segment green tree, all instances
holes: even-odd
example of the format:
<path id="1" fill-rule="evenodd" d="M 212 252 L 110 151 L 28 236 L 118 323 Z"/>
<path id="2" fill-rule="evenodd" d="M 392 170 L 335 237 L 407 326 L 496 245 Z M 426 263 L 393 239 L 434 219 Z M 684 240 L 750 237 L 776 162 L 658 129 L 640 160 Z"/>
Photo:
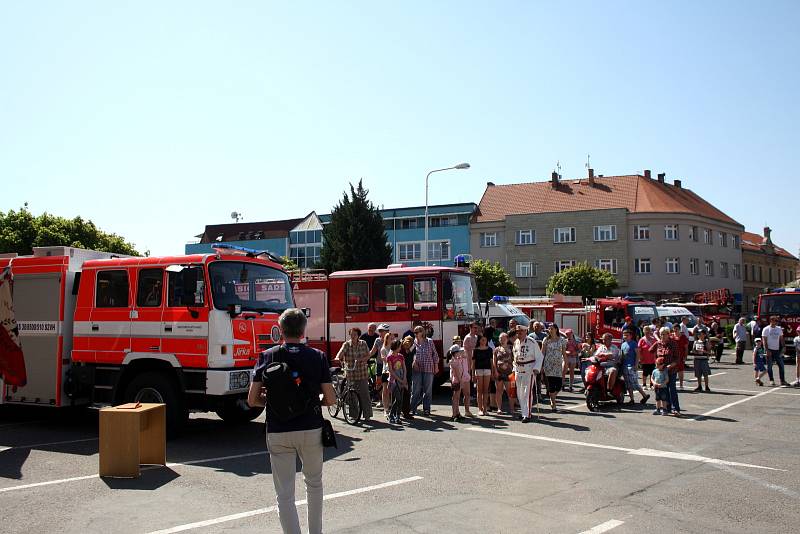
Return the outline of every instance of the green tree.
<path id="1" fill-rule="evenodd" d="M 592 267 L 587 263 L 583 262 L 553 275 L 548 281 L 546 288 L 547 295 L 559 293 L 564 295 L 579 296 L 583 297 L 585 302 L 589 299 L 607 296 L 618 287 L 618 280 L 610 272 Z"/>
<path id="2" fill-rule="evenodd" d="M 283 268 L 288 272 L 300 270 L 298 264 L 293 260 L 287 256 L 281 256 L 281 260 L 283 261 Z"/>
<path id="3" fill-rule="evenodd" d="M 321 265 L 327 272 L 374 268 L 384 268 L 392 262 L 392 247 L 387 243 L 388 237 L 385 231 L 384 222 L 379 212 L 367 197 L 369 191 L 364 189 L 361 179 L 356 188 L 350 183 L 350 196 L 345 192 L 342 199 L 332 210 L 330 223 L 323 229 L 323 245 L 321 253 Z"/>
<path id="4" fill-rule="evenodd" d="M 92 221 L 77 217 L 70 219 L 45 213 L 35 217 L 29 210 L 26 203 L 19 211 L 0 212 L 0 253 L 17 253 L 23 255 L 31 254 L 33 247 L 52 246 L 68 246 L 129 255 L 140 256 L 139 252 L 120 236 L 99 230 Z"/>
<path id="5" fill-rule="evenodd" d="M 479 296 L 482 301 L 486 301 L 496 295 L 510 296 L 514 296 L 518 294 L 518 288 L 510 274 L 503 269 L 499 262 L 493 262 L 478 259 L 473 261 L 470 266 L 470 271 L 475 275 Z"/>

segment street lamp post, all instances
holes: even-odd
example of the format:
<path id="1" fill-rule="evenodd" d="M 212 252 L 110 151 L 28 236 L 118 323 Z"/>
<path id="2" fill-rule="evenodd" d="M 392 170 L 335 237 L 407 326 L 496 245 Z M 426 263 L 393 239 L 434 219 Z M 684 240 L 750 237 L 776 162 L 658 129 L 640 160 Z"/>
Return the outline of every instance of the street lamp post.
<path id="1" fill-rule="evenodd" d="M 430 175 L 434 173 L 439 172 L 456 169 L 459 170 L 470 169 L 470 163 L 461 163 L 454 166 L 430 171 L 426 176 L 425 185 L 425 224 L 424 247 L 425 266 L 427 266 L 429 257 L 428 250 L 428 186 Z"/>

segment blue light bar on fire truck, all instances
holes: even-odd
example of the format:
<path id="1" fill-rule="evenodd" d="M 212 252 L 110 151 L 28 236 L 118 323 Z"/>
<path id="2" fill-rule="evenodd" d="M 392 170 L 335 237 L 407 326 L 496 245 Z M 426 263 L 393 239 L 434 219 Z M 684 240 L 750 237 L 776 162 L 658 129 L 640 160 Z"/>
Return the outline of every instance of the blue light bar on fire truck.
<path id="1" fill-rule="evenodd" d="M 454 261 L 454 267 L 469 267 L 472 261 L 472 255 L 468 254 L 460 254 L 455 256 Z"/>
<path id="2" fill-rule="evenodd" d="M 223 251 L 229 253 L 244 255 L 251 257 L 265 256 L 272 261 L 280 264 L 284 263 L 282 258 L 280 258 L 265 250 L 258 250 L 240 246 L 222 243 L 223 244 L 215 244 L 212 248 L 216 251 L 220 252 Z"/>
<path id="3" fill-rule="evenodd" d="M 775 288 L 773 289 L 771 288 L 767 290 L 767 293 L 776 293 L 795 292 L 800 292 L 800 288 Z"/>
<path id="4" fill-rule="evenodd" d="M 496 295 L 491 298 L 492 302 L 499 303 L 508 303 L 509 301 L 509 297 L 505 296 Z"/>

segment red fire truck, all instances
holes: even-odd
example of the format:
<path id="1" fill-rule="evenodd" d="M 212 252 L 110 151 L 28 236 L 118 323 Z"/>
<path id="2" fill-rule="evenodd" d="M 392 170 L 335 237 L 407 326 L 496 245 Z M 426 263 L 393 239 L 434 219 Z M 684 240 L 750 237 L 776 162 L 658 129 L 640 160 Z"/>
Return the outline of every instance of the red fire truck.
<path id="1" fill-rule="evenodd" d="M 622 343 L 622 328 L 626 316 L 631 317 L 634 324 L 638 326 L 641 320 L 644 324 L 651 324 L 653 319 L 657 316 L 656 304 L 641 297 L 627 296 L 629 297 L 600 298 L 595 300 L 595 310 L 590 313 L 589 324 L 598 341 L 604 333 L 612 333 L 615 342 Z"/>
<path id="2" fill-rule="evenodd" d="M 0 258 L 0 270 L 10 264 L 14 280 L 13 298 L 28 377 L 27 385 L 20 387 L 0 384 L 0 403 L 59 407 L 79 405 L 106 405 L 129 401 L 166 402 L 169 427 L 178 430 L 188 417 L 189 411 L 216 411 L 225 421 L 246 421 L 257 417 L 262 410 L 250 409 L 245 402 L 252 368 L 260 351 L 280 342 L 277 315 L 294 304 L 288 276 L 278 263 L 256 251 L 220 247 L 215 253 L 165 257 L 128 257 L 68 247 L 36 247 L 32 256 Z"/>
<path id="3" fill-rule="evenodd" d="M 583 298 L 579 296 L 567 296 L 559 294 L 548 296 L 508 297 L 509 302 L 528 316 L 530 320 L 550 323 L 554 322 L 564 329 L 572 329 L 577 337 L 581 337 L 588 327 L 588 316 L 583 303 Z"/>
<path id="4" fill-rule="evenodd" d="M 347 331 L 354 325 L 366 333 L 368 322 L 389 323 L 392 332 L 401 335 L 419 325 L 425 326 L 434 341 L 441 357 L 450 345 L 453 336 L 467 334 L 469 322 L 480 318 L 477 306 L 477 291 L 473 274 L 461 267 L 431 266 L 407 267 L 402 264 L 394 264 L 385 269 L 334 272 L 330 274 L 307 272 L 296 273 L 293 278 L 294 296 L 298 306 L 310 308 L 307 341 L 309 345 L 324 351 L 333 359 L 344 341 L 348 338 Z"/>
<path id="5" fill-rule="evenodd" d="M 759 295 L 757 307 L 757 320 L 763 325 L 768 324 L 769 316 L 778 316 L 781 326 L 784 330 L 784 337 L 786 344 L 786 356 L 796 357 L 796 350 L 793 339 L 797 334 L 796 330 L 800 323 L 800 288 L 778 288 L 771 289 L 766 293 Z"/>

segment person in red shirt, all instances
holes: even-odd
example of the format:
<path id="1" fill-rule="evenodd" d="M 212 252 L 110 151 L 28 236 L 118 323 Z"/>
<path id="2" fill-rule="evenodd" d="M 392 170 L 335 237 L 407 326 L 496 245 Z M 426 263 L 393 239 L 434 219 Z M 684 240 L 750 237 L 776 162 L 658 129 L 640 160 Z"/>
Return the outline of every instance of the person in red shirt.
<path id="1" fill-rule="evenodd" d="M 639 363 L 642 369 L 642 384 L 643 388 L 648 389 L 647 380 L 650 379 L 650 384 L 649 389 L 654 389 L 652 381 L 652 373 L 655 368 L 655 356 L 648 351 L 652 345 L 657 341 L 656 337 L 652 334 L 652 327 L 648 325 L 643 327 L 643 336 L 638 340 L 638 345 L 640 356 Z"/>
<path id="2" fill-rule="evenodd" d="M 689 338 L 682 332 L 680 323 L 673 324 L 673 332 L 671 336 L 678 346 L 679 358 L 676 368 L 680 389 L 684 389 L 684 376 L 685 364 L 688 354 Z"/>

